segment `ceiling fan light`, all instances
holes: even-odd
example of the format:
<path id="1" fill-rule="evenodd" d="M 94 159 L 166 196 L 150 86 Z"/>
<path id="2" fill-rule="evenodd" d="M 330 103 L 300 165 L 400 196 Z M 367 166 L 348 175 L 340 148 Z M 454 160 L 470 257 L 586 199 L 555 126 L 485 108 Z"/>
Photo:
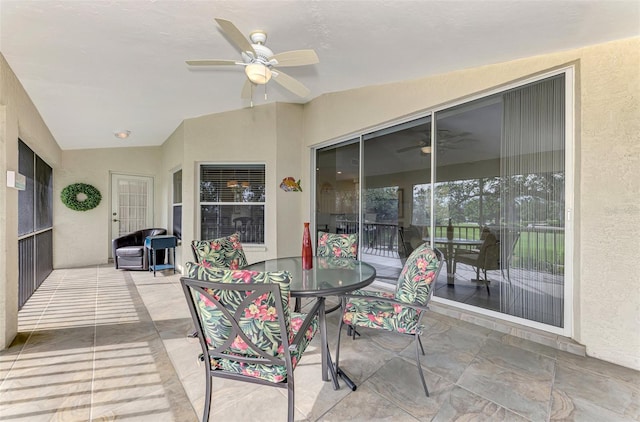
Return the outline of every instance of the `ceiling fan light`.
<path id="1" fill-rule="evenodd" d="M 426 154 L 430 154 L 432 151 L 431 146 L 425 146 L 420 148 L 422 153 Z"/>
<path id="2" fill-rule="evenodd" d="M 271 79 L 272 73 L 270 69 L 266 66 L 262 64 L 258 63 L 253 63 L 245 66 L 245 72 L 248 78 L 252 83 L 257 84 L 266 84 Z"/>

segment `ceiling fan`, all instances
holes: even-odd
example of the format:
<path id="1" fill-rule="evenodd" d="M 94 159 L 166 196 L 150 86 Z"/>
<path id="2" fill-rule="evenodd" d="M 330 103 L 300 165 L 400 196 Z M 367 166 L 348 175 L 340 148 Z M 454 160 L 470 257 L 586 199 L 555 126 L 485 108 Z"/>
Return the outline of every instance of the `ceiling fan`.
<path id="1" fill-rule="evenodd" d="M 233 45 L 239 49 L 241 53 L 242 61 L 228 60 L 187 60 L 186 63 L 191 66 L 218 66 L 239 65 L 244 67 L 247 78 L 241 93 L 241 98 L 251 99 L 253 87 L 266 84 L 272 79 L 284 88 L 301 97 L 307 97 L 311 91 L 300 82 L 280 70 L 281 67 L 301 66 L 319 63 L 318 56 L 313 49 L 288 51 L 276 54 L 264 45 L 268 35 L 263 31 L 251 31 L 248 40 L 233 23 L 227 20 L 216 18 L 216 22 L 220 25 L 221 29 Z"/>
<path id="2" fill-rule="evenodd" d="M 466 141 L 471 140 L 466 137 L 472 133 L 466 132 L 453 133 L 446 129 L 440 129 L 438 132 L 438 146 L 439 150 L 453 149 L 457 149 Z M 397 149 L 395 153 L 401 153 L 418 149 L 422 155 L 426 155 L 432 153 L 432 148 L 430 142 L 430 136 L 429 132 L 422 132 L 422 139 L 415 143 L 417 144 Z"/>

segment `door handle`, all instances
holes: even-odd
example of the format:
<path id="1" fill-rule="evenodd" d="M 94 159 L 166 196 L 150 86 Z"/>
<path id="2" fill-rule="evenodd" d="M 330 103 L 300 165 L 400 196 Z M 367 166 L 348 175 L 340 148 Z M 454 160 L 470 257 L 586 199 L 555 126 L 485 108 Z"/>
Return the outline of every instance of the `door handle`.
<path id="1" fill-rule="evenodd" d="M 116 219 L 111 220 L 114 222 L 118 222 L 120 220 Z"/>

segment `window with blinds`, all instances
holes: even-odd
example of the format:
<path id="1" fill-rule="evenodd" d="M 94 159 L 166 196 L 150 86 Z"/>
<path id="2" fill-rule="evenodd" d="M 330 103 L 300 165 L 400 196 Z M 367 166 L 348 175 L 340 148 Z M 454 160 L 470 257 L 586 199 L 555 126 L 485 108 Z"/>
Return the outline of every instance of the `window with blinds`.
<path id="1" fill-rule="evenodd" d="M 265 169 L 265 164 L 201 164 L 200 169 L 199 194 L 200 210 L 201 239 L 211 239 L 226 236 L 236 232 L 240 234 L 240 238 L 243 243 L 264 244 L 264 213 L 266 200 Z"/>

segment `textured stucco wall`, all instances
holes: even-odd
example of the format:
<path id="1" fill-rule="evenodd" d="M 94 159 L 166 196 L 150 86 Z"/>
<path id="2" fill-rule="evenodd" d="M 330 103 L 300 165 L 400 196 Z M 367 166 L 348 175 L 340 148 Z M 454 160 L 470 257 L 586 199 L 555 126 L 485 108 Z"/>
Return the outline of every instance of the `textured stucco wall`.
<path id="1" fill-rule="evenodd" d="M 274 103 L 266 105 L 185 120 L 163 146 L 165 155 L 170 154 L 173 160 L 165 163 L 165 171 L 178 165 L 183 168 L 183 232 L 181 264 L 193 259 L 187 245 L 194 239 L 200 239 L 197 206 L 199 192 L 197 182 L 200 163 L 264 163 L 266 167 L 266 187 L 267 203 L 265 213 L 265 246 L 244 246 L 249 263 L 279 256 L 294 255 L 299 252 L 303 216 L 300 207 L 303 196 L 298 193 L 286 193 L 279 189 L 280 181 L 287 176 L 301 178 L 303 174 L 300 157 L 303 147 L 300 141 L 302 134 L 302 105 Z M 176 160 L 176 156 L 181 157 L 181 163 Z"/>
<path id="2" fill-rule="evenodd" d="M 566 259 L 573 260 L 574 270 L 573 331 L 572 337 L 586 346 L 589 355 L 640 370 L 640 272 L 636 270 L 637 252 L 636 242 L 640 237 L 639 187 L 640 71 L 640 39 L 633 38 L 580 49 L 454 72 L 416 80 L 323 95 L 305 105 L 303 117 L 304 141 L 307 147 L 335 139 L 347 139 L 348 135 L 447 103 L 569 64 L 576 65 L 575 145 L 576 157 L 574 173 L 576 181 L 574 256 Z M 311 172 L 308 158 L 304 166 Z"/>
<path id="3" fill-rule="evenodd" d="M 54 180 L 54 220 L 56 229 L 54 233 L 54 268 L 64 268 L 107 263 L 111 246 L 111 215 L 112 211 L 111 190 L 111 172 L 142 176 L 154 177 L 154 210 L 161 210 L 162 195 L 157 194 L 163 190 L 158 176 L 161 159 L 161 147 L 140 147 L 138 148 L 127 148 L 72 150 L 63 151 L 61 167 Z M 62 188 L 73 183 L 87 183 L 96 187 L 102 193 L 102 200 L 98 207 L 88 211 L 80 212 L 68 209 L 59 199 Z M 165 227 L 167 223 L 154 214 L 154 226 Z"/>
<path id="4" fill-rule="evenodd" d="M 188 244 L 194 239 L 200 239 L 199 226 L 196 220 L 198 213 L 195 207 L 198 202 L 199 188 L 196 182 L 198 179 L 199 163 L 265 163 L 268 205 L 265 211 L 265 226 L 267 231 L 265 239 L 265 247 L 244 247 L 249 262 L 263 260 L 275 255 L 277 249 L 276 222 L 275 180 L 276 176 L 276 104 L 262 106 L 188 119 L 184 121 L 184 151 L 183 174 L 183 222 L 190 218 L 194 223 L 183 228 L 183 244 Z M 192 256 L 184 252 L 183 261 L 192 260 Z"/>
<path id="5" fill-rule="evenodd" d="M 311 191 L 311 178 L 306 171 L 303 171 L 301 154 L 309 155 L 308 149 L 302 147 L 302 106 L 295 104 L 277 104 L 276 161 L 276 178 L 275 183 L 278 187 L 283 178 L 292 177 L 296 180 L 301 180 L 301 188 L 305 191 Z M 308 197 L 299 192 L 286 192 L 278 188 L 276 192 L 277 208 L 277 256 L 295 256 L 300 254 L 303 228 L 303 221 L 310 221 L 310 215 L 302 212 L 304 199 Z"/>
<path id="6" fill-rule="evenodd" d="M 167 183 L 161 183 L 161 187 L 166 195 L 166 201 L 161 203 L 161 208 L 163 211 L 160 215 L 160 221 L 167 222 L 167 228 L 171 229 L 172 225 L 173 173 L 182 168 L 183 172 L 191 170 L 183 168 L 184 152 L 184 123 L 181 123 L 163 144 L 161 149 L 162 155 L 162 168 L 163 178 Z M 189 259 L 183 259 L 183 255 L 191 259 L 190 245 L 180 241 L 178 245 L 175 249 L 176 259 L 176 264 L 179 271 L 182 271 L 182 263 Z M 182 231 L 192 228 L 193 219 L 183 219 L 182 224 Z M 185 187 L 183 174 L 183 191 Z"/>
<path id="7" fill-rule="evenodd" d="M 640 272 L 638 268 L 638 240 L 640 236 L 640 41 L 636 39 L 591 47 L 580 50 L 581 86 L 580 176 L 579 215 L 579 257 L 580 267 L 575 282 L 579 287 L 579 300 L 581 311 L 579 338 L 591 356 L 640 369 Z"/>

